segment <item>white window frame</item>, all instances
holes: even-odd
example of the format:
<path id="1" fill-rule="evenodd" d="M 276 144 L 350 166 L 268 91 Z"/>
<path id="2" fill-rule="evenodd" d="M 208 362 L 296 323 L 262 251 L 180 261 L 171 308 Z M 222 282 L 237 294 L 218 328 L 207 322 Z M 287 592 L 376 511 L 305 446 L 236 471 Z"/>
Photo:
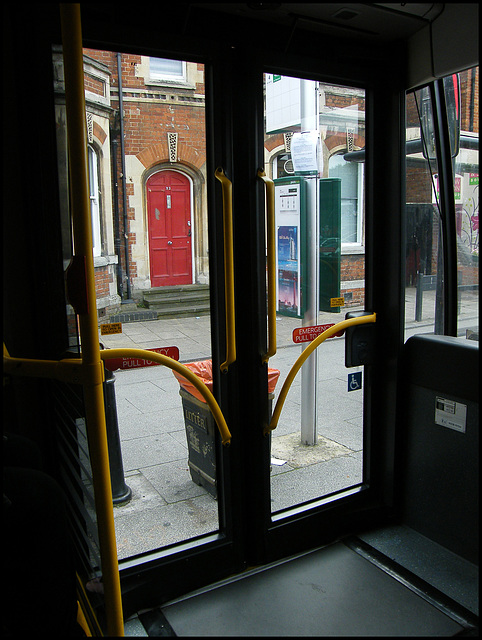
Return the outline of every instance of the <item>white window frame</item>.
<path id="1" fill-rule="evenodd" d="M 363 227 L 364 205 L 364 163 L 358 163 L 357 188 L 357 238 L 355 243 L 343 243 L 349 246 L 362 246 L 363 242 Z"/>
<path id="2" fill-rule="evenodd" d="M 187 81 L 187 66 L 185 61 L 175 60 L 173 61 L 181 63 L 182 73 L 180 74 L 176 74 L 160 73 L 153 71 L 151 61 L 157 58 L 149 57 L 149 77 L 150 81 L 162 82 L 163 83 L 178 83 L 185 84 Z M 158 58 L 156 59 L 169 60 L 171 59 Z"/>
<path id="3" fill-rule="evenodd" d="M 348 253 L 355 249 L 361 249 L 363 245 L 363 226 L 364 204 L 364 163 L 357 163 L 357 202 L 356 213 L 357 217 L 356 226 L 356 240 L 353 242 L 341 242 L 342 253 Z M 346 151 L 342 153 L 336 153 L 331 156 L 329 160 L 331 160 L 334 156 L 343 155 Z"/>
<path id="4" fill-rule="evenodd" d="M 99 188 L 98 169 L 98 156 L 94 148 L 89 145 L 88 150 L 89 180 L 90 209 L 91 211 L 92 231 L 93 257 L 100 257 L 102 252 L 101 229 L 100 200 L 99 196 L 100 192 Z"/>

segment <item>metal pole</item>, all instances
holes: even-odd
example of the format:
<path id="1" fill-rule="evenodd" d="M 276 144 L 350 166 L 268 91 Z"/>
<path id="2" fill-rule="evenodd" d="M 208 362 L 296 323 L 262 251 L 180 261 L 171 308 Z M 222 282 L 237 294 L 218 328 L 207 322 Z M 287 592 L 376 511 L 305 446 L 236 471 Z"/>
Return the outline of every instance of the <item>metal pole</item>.
<path id="1" fill-rule="evenodd" d="M 75 256 L 83 268 L 85 301 L 78 312 L 82 349 L 82 368 L 88 373 L 84 382 L 84 398 L 100 545 L 108 635 L 124 636 L 122 604 L 114 522 L 103 394 L 103 366 L 100 356 L 96 302 L 89 191 L 82 40 L 80 9 L 80 4 L 60 4 L 64 64 L 69 153 L 71 200 L 74 247 Z"/>
<path id="2" fill-rule="evenodd" d="M 105 369 L 104 398 L 106 421 L 106 426 L 108 445 L 109 465 L 110 469 L 112 496 L 114 505 L 125 504 L 132 498 L 132 491 L 125 481 L 118 421 L 115 393 L 115 375 L 110 371 Z"/>
<path id="3" fill-rule="evenodd" d="M 307 178 L 306 219 L 307 247 L 306 264 L 306 276 L 305 291 L 307 300 L 302 326 L 318 325 L 319 294 L 319 262 L 318 258 L 319 248 L 318 182 L 318 175 Z M 307 445 L 317 445 L 317 395 L 316 391 L 318 360 L 316 350 L 309 357 L 302 369 L 301 390 L 301 443 Z M 309 131 L 318 130 L 318 86 L 317 82 L 306 80 L 301 80 L 301 131 Z M 303 350 L 308 346 L 304 345 Z"/>

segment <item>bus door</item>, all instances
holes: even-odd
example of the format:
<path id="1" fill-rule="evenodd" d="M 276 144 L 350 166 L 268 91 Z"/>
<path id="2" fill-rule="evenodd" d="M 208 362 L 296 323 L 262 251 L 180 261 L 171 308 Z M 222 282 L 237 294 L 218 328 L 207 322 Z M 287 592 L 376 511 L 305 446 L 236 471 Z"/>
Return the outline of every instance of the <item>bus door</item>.
<path id="1" fill-rule="evenodd" d="M 271 560 L 330 541 L 348 529 L 360 527 L 391 504 L 391 480 L 395 395 L 395 359 L 402 329 L 398 317 L 400 301 L 398 244 L 388 247 L 384 234 L 396 234 L 401 208 L 399 199 L 400 141 L 392 131 L 389 147 L 374 122 L 383 113 L 397 130 L 396 87 L 385 84 L 362 68 L 350 78 L 342 75 L 325 77 L 311 68 L 280 69 L 279 59 L 262 65 L 245 51 L 232 53 L 228 87 L 232 93 L 232 154 L 234 240 L 237 361 L 232 375 L 236 381 L 230 396 L 236 408 L 229 416 L 233 434 L 231 487 L 235 493 L 244 533 L 244 556 L 249 565 Z M 281 372 L 273 389 L 273 372 Z M 345 322 L 359 323 L 345 329 Z"/>
<path id="2" fill-rule="evenodd" d="M 397 234 L 400 212 L 399 91 L 367 65 L 350 63 L 351 74 L 312 61 L 281 66 L 278 58 L 257 57 L 244 48 L 213 46 L 202 53 L 185 46 L 182 55 L 175 48 L 153 52 L 157 56 L 135 55 L 132 42 L 127 53 L 104 55 L 99 49 L 89 48 L 89 32 L 84 34 L 84 65 L 101 82 L 128 67 L 136 73 L 111 88 L 109 110 L 94 93 L 86 91 L 95 161 L 108 197 L 91 215 L 101 215 L 101 254 L 118 247 L 117 285 L 123 302 L 129 302 L 134 285 L 150 293 L 146 192 L 152 178 L 169 169 L 185 175 L 191 187 L 191 224 L 187 233 L 193 244 L 193 286 L 209 283 L 208 314 L 183 315 L 183 304 L 192 292 L 179 292 L 170 317 L 155 319 L 119 313 L 120 334 L 98 327 L 105 365 L 115 376 L 115 402 L 124 478 L 130 496 L 113 508 L 124 605 L 148 607 L 252 566 L 327 543 L 380 515 L 391 501 L 396 352 L 400 339 L 398 249 L 388 241 Z M 149 140 L 134 116 L 166 98 L 162 74 L 182 74 L 191 91 L 191 128 L 202 119 L 204 129 L 195 154 L 181 136 Z M 232 436 L 227 447 L 205 405 L 171 367 L 150 366 L 149 353 L 177 346 L 167 353 L 208 381 Z M 56 111 L 61 176 L 68 176 L 60 81 Z M 167 108 L 172 123 L 188 101 L 171 92 Z M 108 123 L 124 97 L 123 130 Z M 116 261 L 101 255 L 96 263 L 112 276 Z M 193 350 L 188 331 L 203 335 L 203 347 Z M 383 132 L 373 124 L 383 118 L 388 125 Z M 68 188 L 61 180 L 61 199 L 67 200 Z M 62 64 L 60 52 L 54 50 L 54 67 Z M 142 349 L 143 353 L 117 352 L 128 347 Z M 156 130 L 165 133 L 162 113 Z M 148 95 L 140 90 L 141 80 L 149 85 Z M 114 69 L 102 69 L 109 56 Z M 72 317 L 72 339 L 76 342 L 76 326 Z M 116 237 L 129 239 L 119 247 Z M 141 147 L 139 132 L 147 139 Z"/>

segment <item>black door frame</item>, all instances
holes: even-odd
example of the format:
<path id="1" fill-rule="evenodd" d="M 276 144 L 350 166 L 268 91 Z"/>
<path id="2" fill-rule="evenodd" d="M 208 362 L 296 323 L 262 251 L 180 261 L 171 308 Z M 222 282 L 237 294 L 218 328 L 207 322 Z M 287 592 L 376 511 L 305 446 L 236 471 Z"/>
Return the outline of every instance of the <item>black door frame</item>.
<path id="1" fill-rule="evenodd" d="M 95 4 L 82 6 L 84 43 L 87 47 L 183 58 L 206 63 L 208 179 L 210 255 L 213 362 L 221 362 L 225 355 L 223 254 L 218 241 L 222 234 L 219 186 L 214 177 L 215 166 L 221 165 L 233 182 L 236 300 L 250 300 L 249 315 L 239 303 L 236 308 L 238 360 L 226 375 L 215 374 L 214 389 L 234 437 L 230 449 L 219 451 L 221 533 L 169 549 L 164 549 L 120 562 L 125 612 L 150 607 L 253 565 L 261 564 L 329 542 L 337 537 L 385 516 L 393 501 L 397 367 L 402 341 L 403 302 L 401 240 L 403 107 L 404 97 L 401 69 L 395 68 L 392 51 L 369 47 L 364 51 L 353 43 L 324 39 L 322 49 L 318 38 L 304 31 L 291 40 L 288 54 L 284 43 L 274 43 L 270 50 L 254 49 L 253 44 L 265 42 L 265 25 L 257 24 L 249 31 L 227 18 L 195 25 L 202 38 L 190 37 L 185 23 L 159 38 L 159 33 L 144 20 L 125 24 L 121 15 L 110 16 L 110 22 L 100 20 Z M 262 435 L 268 416 L 267 365 L 261 362 L 266 349 L 266 319 L 264 241 L 264 189 L 257 177 L 257 168 L 263 165 L 263 118 L 262 71 L 272 71 L 342 84 L 352 83 L 367 89 L 366 218 L 366 308 L 377 312 L 377 361 L 369 373 L 371 385 L 365 385 L 366 418 L 371 426 L 365 444 L 368 489 L 333 503 L 325 501 L 311 510 L 295 512 L 286 519 L 272 522 L 269 510 L 269 440 Z M 53 43 L 60 42 L 52 25 L 52 32 L 44 36 Z M 387 266 L 375 273 L 375 264 Z M 325 56 L 330 47 L 335 57 Z"/>

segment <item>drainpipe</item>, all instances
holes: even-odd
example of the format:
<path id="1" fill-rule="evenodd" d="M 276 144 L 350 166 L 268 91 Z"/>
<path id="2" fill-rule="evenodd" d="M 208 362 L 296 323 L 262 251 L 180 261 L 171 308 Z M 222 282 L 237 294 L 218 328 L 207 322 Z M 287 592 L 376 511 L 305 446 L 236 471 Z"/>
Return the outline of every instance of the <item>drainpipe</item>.
<path id="1" fill-rule="evenodd" d="M 131 295 L 129 256 L 128 230 L 127 207 L 126 184 L 125 156 L 124 133 L 124 123 L 123 104 L 122 85 L 121 54 L 117 53 L 118 86 L 119 98 L 119 112 L 120 132 L 121 154 L 121 171 L 123 198 L 123 213 L 124 235 L 125 259 L 125 269 L 127 285 L 127 296 L 128 300 L 123 300 L 123 302 L 132 302 Z"/>
<path id="2" fill-rule="evenodd" d="M 120 215 L 118 197 L 119 197 L 118 186 L 118 178 L 117 155 L 118 144 L 117 135 L 112 127 L 112 133 L 111 137 L 112 143 L 113 180 L 113 189 L 114 195 L 113 199 L 114 207 L 114 242 L 115 252 L 118 258 L 116 272 L 117 270 L 117 291 L 122 301 L 124 298 L 124 288 L 121 255 L 120 223 L 119 218 Z"/>

